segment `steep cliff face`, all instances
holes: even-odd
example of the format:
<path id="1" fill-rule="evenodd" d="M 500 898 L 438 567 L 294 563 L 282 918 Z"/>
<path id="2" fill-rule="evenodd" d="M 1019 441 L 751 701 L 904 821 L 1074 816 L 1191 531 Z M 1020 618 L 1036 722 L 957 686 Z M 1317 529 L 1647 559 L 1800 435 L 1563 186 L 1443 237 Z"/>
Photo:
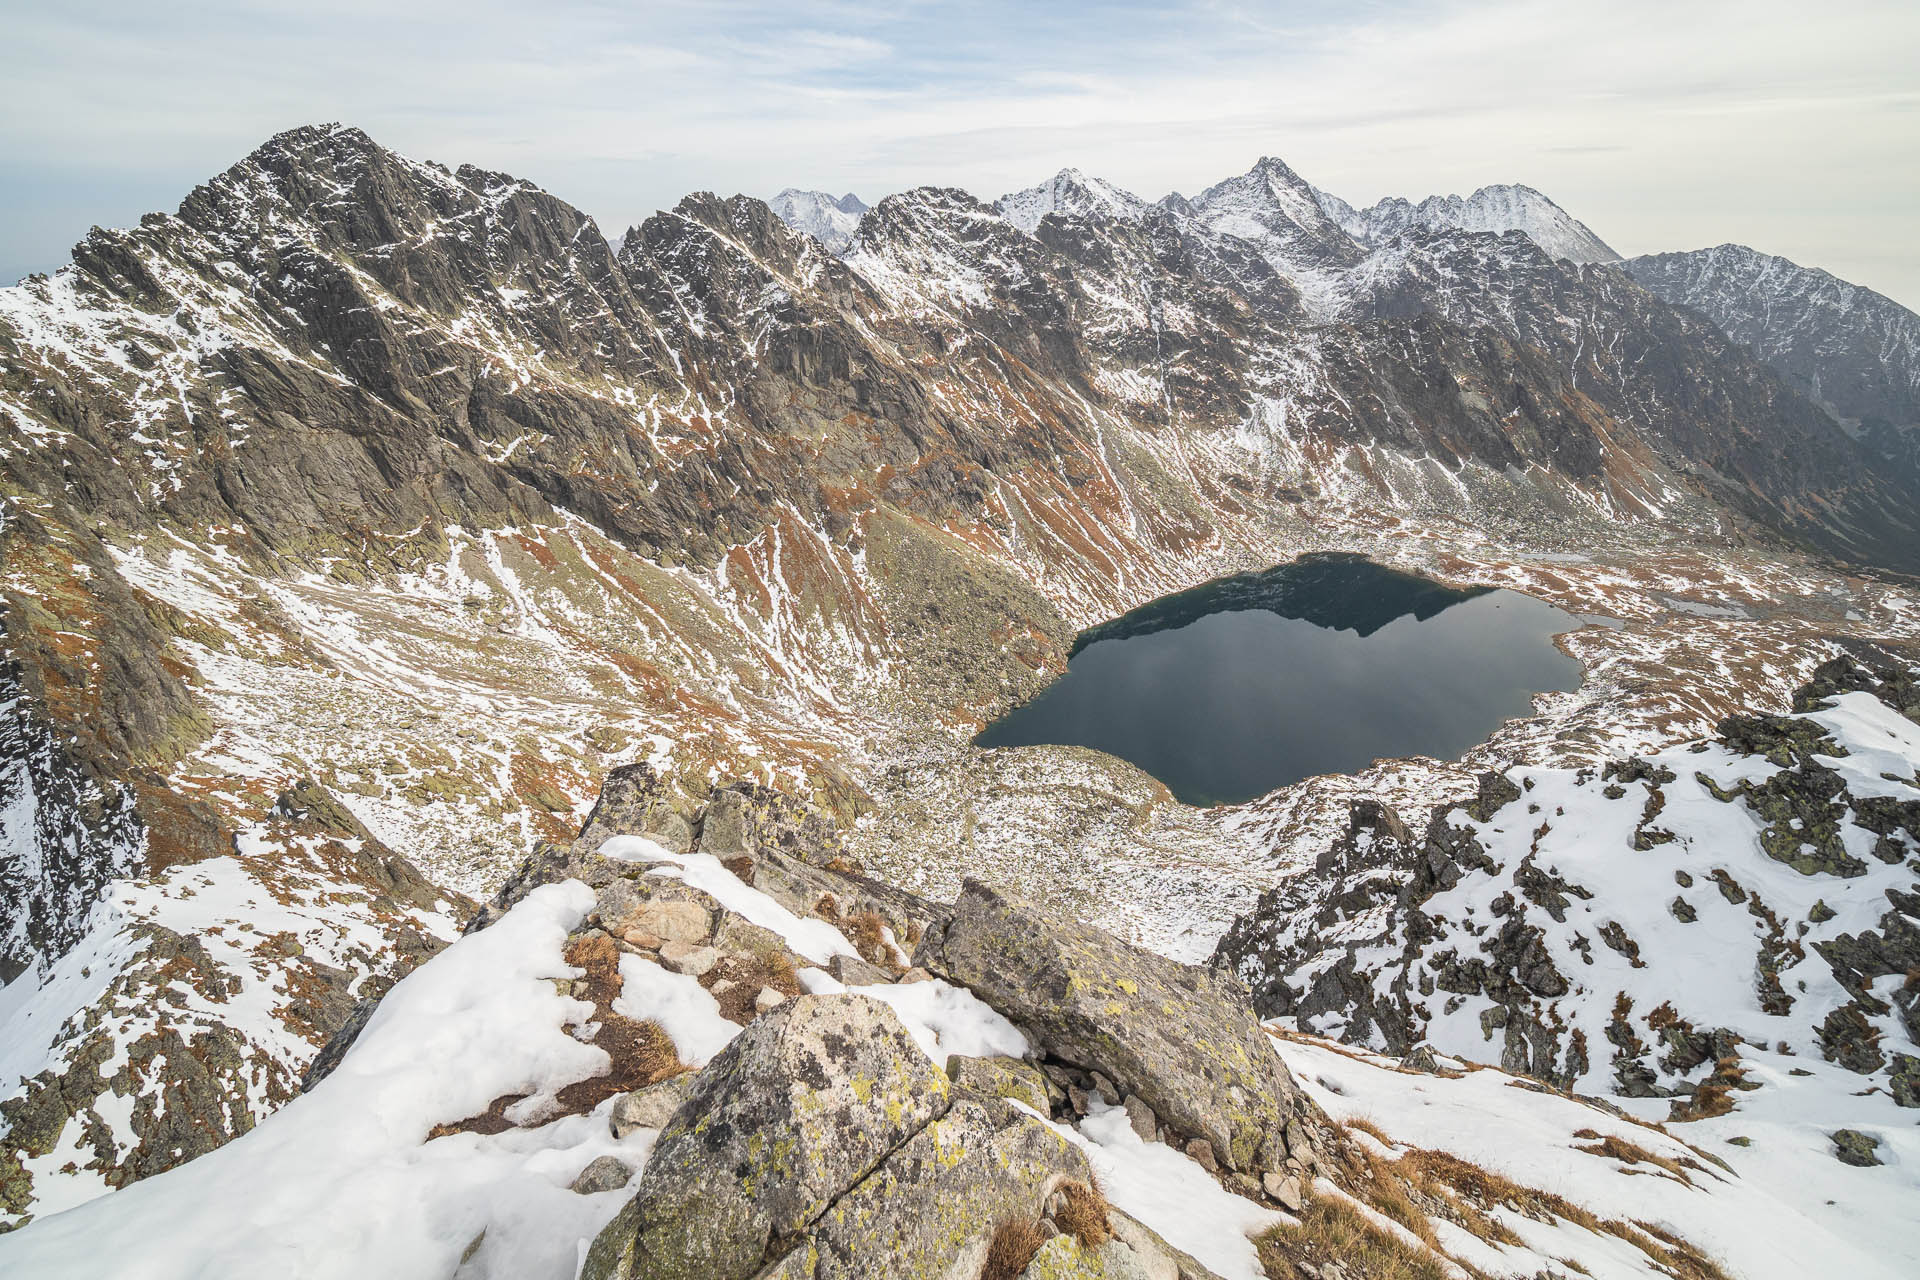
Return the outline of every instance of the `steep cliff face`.
<path id="1" fill-rule="evenodd" d="M 1650 291 L 1669 303 L 1699 312 L 1840 417 L 1865 425 L 1877 422 L 1903 428 L 1920 424 L 1920 316 L 1870 289 L 1843 281 L 1828 273 L 1739 245 L 1728 244 L 1690 252 L 1647 255 L 1626 261 L 1624 269 Z"/>
<path id="2" fill-rule="evenodd" d="M 6 905 L 5 936 L 0 939 L 0 981 L 9 984 L 39 968 L 41 978 L 54 959 L 72 948 L 84 933 L 88 919 L 109 881 L 135 876 L 145 865 L 146 833 L 136 811 L 131 790 L 120 783 L 96 780 L 68 750 L 23 686 L 16 662 L 0 663 L 0 901 Z"/>

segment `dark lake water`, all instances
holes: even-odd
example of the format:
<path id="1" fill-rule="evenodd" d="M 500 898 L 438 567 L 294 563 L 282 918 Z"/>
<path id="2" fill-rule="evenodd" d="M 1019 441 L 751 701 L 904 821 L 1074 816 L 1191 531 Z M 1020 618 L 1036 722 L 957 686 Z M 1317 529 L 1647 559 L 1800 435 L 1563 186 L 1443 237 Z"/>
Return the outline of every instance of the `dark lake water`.
<path id="1" fill-rule="evenodd" d="M 1577 688 L 1580 666 L 1553 646 L 1552 636 L 1581 627 L 1580 620 L 1538 600 L 1506 590 L 1457 590 L 1356 556 L 1310 556 L 1265 572 L 1224 578 L 1148 604 L 1079 636 L 1065 674 L 1035 699 L 988 726 L 975 740 L 986 747 L 1050 744 L 1087 746 L 1128 760 L 1163 782 L 1183 802 L 1198 805 L 1238 803 L 1316 774 L 1355 771 L 1380 758 L 1419 755 L 1453 759 L 1483 740 L 1505 719 L 1530 714 L 1533 693 Z"/>

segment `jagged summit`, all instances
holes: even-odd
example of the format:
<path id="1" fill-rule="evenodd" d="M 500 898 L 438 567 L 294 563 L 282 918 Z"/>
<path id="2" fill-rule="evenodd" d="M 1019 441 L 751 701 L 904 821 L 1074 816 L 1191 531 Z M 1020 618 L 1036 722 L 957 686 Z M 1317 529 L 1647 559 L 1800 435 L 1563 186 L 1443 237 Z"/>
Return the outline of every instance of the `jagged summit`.
<path id="1" fill-rule="evenodd" d="M 1429 197 L 1416 204 L 1401 197 L 1389 197 L 1361 211 L 1326 193 L 1317 193 L 1322 208 L 1358 240 L 1376 245 L 1415 229 L 1495 232 L 1523 231 L 1552 257 L 1581 263 L 1618 261 L 1621 257 L 1589 229 L 1544 194 L 1526 185 L 1500 184 L 1482 187 L 1465 198 L 1455 195 Z"/>
<path id="2" fill-rule="evenodd" d="M 769 203 L 775 214 L 789 226 L 818 240 L 835 253 L 845 248 L 868 205 L 851 191 L 837 198 L 824 191 L 787 188 L 774 197 Z"/>
<path id="3" fill-rule="evenodd" d="M 1124 221 L 1137 221 L 1151 206 L 1143 199 L 1103 179 L 1087 175 L 1077 168 L 1066 168 L 1044 183 L 1002 196 L 994 205 L 1004 217 L 1030 235 L 1046 215 L 1056 213 L 1083 216 L 1102 216 Z"/>
<path id="4" fill-rule="evenodd" d="M 1313 188 L 1280 159 L 1265 156 L 1245 173 L 1210 186 L 1190 203 L 1200 221 L 1215 233 L 1249 243 L 1274 272 L 1293 285 L 1308 318 L 1317 321 L 1333 320 L 1347 309 L 1348 290 L 1342 275 L 1366 257 L 1366 249 L 1324 212 Z"/>

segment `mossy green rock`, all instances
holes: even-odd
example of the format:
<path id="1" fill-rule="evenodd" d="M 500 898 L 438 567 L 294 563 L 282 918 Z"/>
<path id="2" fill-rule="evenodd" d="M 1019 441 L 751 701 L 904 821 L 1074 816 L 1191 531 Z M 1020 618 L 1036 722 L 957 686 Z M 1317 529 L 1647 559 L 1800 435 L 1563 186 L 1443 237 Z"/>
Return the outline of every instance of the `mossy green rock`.
<path id="1" fill-rule="evenodd" d="M 1286 1155 L 1283 1135 L 1289 1121 L 1308 1118 L 1313 1110 L 1270 1045 L 1245 992 L 1228 978 L 1135 948 L 1095 929 L 1041 912 L 976 881 L 966 882 L 947 927 L 926 937 L 915 961 L 973 992 L 1026 1030 L 1042 1050 L 1064 1061 L 1106 1074 L 1125 1094 L 1136 1094 L 1178 1132 L 1207 1139 L 1223 1165 L 1243 1173 L 1278 1167 Z"/>
<path id="2" fill-rule="evenodd" d="M 582 1273 L 584 1280 L 744 1280 L 762 1269 L 774 1244 L 800 1232 L 894 1151 L 948 1109 L 949 1081 L 916 1046 L 891 1008 L 868 997 L 850 993 L 800 997 L 750 1025 L 706 1067 L 688 1099 L 660 1135 L 633 1200 L 595 1240 Z"/>

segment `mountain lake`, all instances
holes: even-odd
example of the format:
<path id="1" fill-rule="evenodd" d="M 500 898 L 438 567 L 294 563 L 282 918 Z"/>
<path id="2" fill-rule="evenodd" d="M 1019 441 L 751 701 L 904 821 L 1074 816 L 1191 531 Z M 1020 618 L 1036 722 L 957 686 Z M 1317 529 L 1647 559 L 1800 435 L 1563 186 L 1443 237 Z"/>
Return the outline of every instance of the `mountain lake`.
<path id="1" fill-rule="evenodd" d="M 1417 755 L 1456 759 L 1508 719 L 1531 714 L 1533 694 L 1578 688 L 1580 664 L 1554 646 L 1554 636 L 1581 628 L 1583 621 L 1539 600 L 1503 588 L 1455 588 L 1351 554 L 1311 555 L 1263 572 L 1230 576 L 1157 600 L 1080 634 L 1071 652 L 1068 671 L 1031 701 L 1008 712 L 975 737 L 979 746 L 1077 745 L 1119 756 L 1163 782 L 1180 801 L 1198 806 L 1241 803 L 1307 777 L 1360 770 L 1376 759 Z"/>

